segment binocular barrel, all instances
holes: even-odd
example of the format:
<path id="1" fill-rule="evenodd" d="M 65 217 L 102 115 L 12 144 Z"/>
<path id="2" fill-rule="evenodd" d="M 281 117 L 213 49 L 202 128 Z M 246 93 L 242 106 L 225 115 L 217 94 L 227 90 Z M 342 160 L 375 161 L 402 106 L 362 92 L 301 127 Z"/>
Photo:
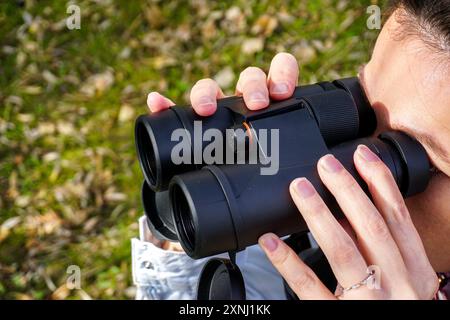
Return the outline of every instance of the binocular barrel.
<path id="1" fill-rule="evenodd" d="M 386 132 L 377 137 L 369 137 L 376 129 L 376 117 L 356 77 L 297 87 L 292 98 L 282 101 L 272 101 L 268 108 L 256 111 L 247 110 L 242 97 L 230 97 L 219 100 L 217 111 L 211 117 L 202 117 L 196 114 L 192 108 L 175 106 L 167 110 L 149 115 L 139 115 L 135 125 L 135 140 L 139 160 L 145 179 L 142 189 L 142 198 L 150 229 L 157 238 L 173 241 L 179 241 L 188 255 L 194 258 L 200 258 L 220 253 L 238 251 L 256 243 L 259 236 L 267 232 L 274 232 L 280 237 L 308 230 L 306 225 L 290 197 L 288 184 L 297 177 L 305 177 L 311 182 L 336 217 L 341 217 L 342 213 L 334 198 L 321 181 L 316 168 L 318 160 L 325 155 L 331 153 L 340 161 L 367 194 L 367 186 L 354 167 L 353 155 L 358 145 L 363 144 L 370 148 L 388 167 L 403 195 L 407 197 L 422 192 L 428 184 L 430 164 L 424 148 L 415 140 L 401 132 Z M 234 148 L 225 143 L 222 152 L 233 150 L 233 156 L 237 155 L 236 145 L 244 145 L 247 153 L 252 146 L 267 160 L 269 154 L 278 153 L 276 173 L 260 174 L 267 163 L 253 163 L 246 161 L 242 164 L 229 164 L 213 165 L 202 158 L 196 160 L 196 154 L 203 154 L 210 142 L 195 139 L 197 121 L 201 121 L 202 130 L 215 129 L 225 138 L 230 137 L 228 130 L 243 129 L 246 134 L 243 139 L 232 133 Z M 180 130 L 189 137 L 189 161 L 180 163 L 173 162 L 172 153 L 179 142 L 173 137 L 173 133 Z M 264 146 L 258 134 L 262 129 L 272 137 L 277 137 L 274 146 Z"/>
<path id="2" fill-rule="evenodd" d="M 169 190 L 176 230 L 183 248 L 192 258 L 200 258 L 224 252 L 238 251 L 256 243 L 260 235 L 269 232 L 274 232 L 280 237 L 308 230 L 290 196 L 289 191 L 289 183 L 297 177 L 306 177 L 314 186 L 333 214 L 338 218 L 343 216 L 341 211 L 334 198 L 320 180 L 316 169 L 317 157 L 305 157 L 297 166 L 281 168 L 277 175 L 263 176 L 250 166 L 206 166 L 201 171 L 187 173 L 175 177 L 171 183 Z M 425 152 L 421 145 L 402 132 L 388 132 L 377 138 L 363 138 L 339 145 L 329 150 L 340 161 L 367 193 L 367 186 L 358 174 L 353 164 L 353 155 L 358 145 L 364 144 L 377 154 L 390 170 L 404 196 L 417 194 L 426 188 L 429 177 L 429 163 Z"/>
<path id="3" fill-rule="evenodd" d="M 167 110 L 149 115 L 140 115 L 136 121 L 135 128 L 135 140 L 140 165 L 147 183 L 154 191 L 166 190 L 169 182 L 174 175 L 199 169 L 205 164 L 193 160 L 188 164 L 174 164 L 171 160 L 171 153 L 177 143 L 172 138 L 172 133 L 177 129 L 185 129 L 190 136 L 194 136 L 194 121 L 201 121 L 203 130 L 207 130 L 211 128 L 218 129 L 225 134 L 226 129 L 242 125 L 247 119 L 275 114 L 289 105 L 295 107 L 293 101 L 307 105 L 315 119 L 327 144 L 331 145 L 368 135 L 375 129 L 376 123 L 375 116 L 361 88 L 357 78 L 348 78 L 335 81 L 297 87 L 290 101 L 272 102 L 268 108 L 258 111 L 251 111 L 246 108 L 242 97 L 230 97 L 218 100 L 218 108 L 214 115 L 207 117 L 198 116 L 191 107 L 174 106 Z M 206 142 L 200 146 L 200 152 L 205 148 Z"/>
<path id="4" fill-rule="evenodd" d="M 145 181 L 144 181 L 142 185 L 141 197 L 145 214 L 147 218 L 147 224 L 151 232 L 156 238 L 161 240 L 178 241 L 178 238 L 174 224 L 170 199 L 168 190 L 159 192 L 156 192 L 151 189 Z"/>

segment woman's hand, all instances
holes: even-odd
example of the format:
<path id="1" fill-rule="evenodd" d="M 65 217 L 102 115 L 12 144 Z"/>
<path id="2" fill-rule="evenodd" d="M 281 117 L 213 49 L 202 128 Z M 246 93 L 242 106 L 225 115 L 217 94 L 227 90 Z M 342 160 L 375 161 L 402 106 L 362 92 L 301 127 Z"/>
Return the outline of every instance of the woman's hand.
<path id="1" fill-rule="evenodd" d="M 260 237 L 259 242 L 268 257 L 300 299 L 432 299 L 437 290 L 438 281 L 427 257 L 421 240 L 413 224 L 404 201 L 391 173 L 381 160 L 365 146 L 359 146 L 354 155 L 354 163 L 359 173 L 368 185 L 374 202 L 371 201 L 354 179 L 332 155 L 323 156 L 318 163 L 318 171 L 322 181 L 334 196 L 348 220 L 348 228 L 344 228 L 333 216 L 310 182 L 304 178 L 299 178 L 293 181 L 290 186 L 291 195 L 314 237 L 326 256 L 341 288 L 346 289 L 368 278 L 368 267 L 376 272 L 372 277 L 381 286 L 377 289 L 365 284 L 353 289 L 345 290 L 343 294 L 337 297 L 324 286 L 311 269 L 300 260 L 297 254 L 275 235 L 269 233 Z"/>
<path id="2" fill-rule="evenodd" d="M 236 95 L 243 96 L 245 102 L 248 108 L 252 110 L 262 109 L 269 105 L 269 97 L 274 100 L 282 100 L 291 97 L 298 83 L 299 69 L 295 57 L 287 53 L 278 53 L 272 60 L 268 76 L 260 69 L 256 67 L 248 67 L 241 73 L 236 86 Z M 197 114 L 204 116 L 208 116 L 213 114 L 217 107 L 217 99 L 225 97 L 219 85 L 213 79 L 202 79 L 197 82 L 191 90 L 190 96 L 191 104 Z M 158 112 L 167 109 L 176 104 L 168 98 L 156 92 L 151 92 L 147 98 L 147 104 L 152 112 Z M 171 243 L 167 241 L 160 245 L 164 248 Z M 182 251 L 181 246 L 176 247 L 171 250 Z"/>
<path id="3" fill-rule="evenodd" d="M 272 60 L 268 76 L 262 70 L 256 67 L 248 67 L 241 73 L 236 86 L 236 95 L 243 96 L 245 102 L 248 108 L 252 110 L 256 110 L 264 108 L 269 105 L 269 97 L 274 100 L 282 100 L 291 97 L 298 82 L 299 70 L 295 57 L 287 53 L 278 53 Z M 217 107 L 217 99 L 223 98 L 224 94 L 216 82 L 211 79 L 201 79 L 193 87 L 190 94 L 191 105 L 198 114 L 202 116 L 208 116 L 213 114 Z M 148 95 L 147 104 L 152 112 L 156 112 L 167 109 L 175 104 L 169 99 L 156 92 L 152 92 Z"/>
<path id="4" fill-rule="evenodd" d="M 368 184 L 374 203 L 366 195 L 352 177 L 335 158 L 329 155 L 321 159 L 318 165 L 318 170 L 322 180 L 336 198 L 347 218 L 350 225 L 345 229 L 332 215 L 307 179 L 297 179 L 291 185 L 291 195 L 318 243 L 327 257 L 339 283 L 345 289 L 366 279 L 368 266 L 376 266 L 371 270 L 379 270 L 373 277 L 377 277 L 375 282 L 380 281 L 380 289 L 371 289 L 366 285 L 344 292 L 340 299 L 429 299 L 433 297 L 438 287 L 438 281 L 425 253 L 421 240 L 412 222 L 405 204 L 390 172 L 380 160 L 367 147 L 360 147 L 355 154 L 355 164 L 360 174 Z M 298 82 L 299 70 L 296 59 L 288 53 L 279 53 L 273 59 L 267 76 L 260 68 L 249 67 L 241 73 L 236 86 L 236 95 L 242 95 L 248 108 L 252 110 L 262 109 L 269 105 L 269 99 L 280 100 L 290 98 Z M 260 243 L 269 258 L 301 299 L 336 299 L 335 295 L 328 290 L 313 273 L 283 241 L 273 234 L 266 234 L 260 238 Z M 201 79 L 193 87 L 190 94 L 191 105 L 198 114 L 204 116 L 212 115 L 217 107 L 217 99 L 223 98 L 224 94 L 216 82 L 210 79 Z M 164 110 L 174 105 L 172 101 L 156 92 L 148 94 L 147 104 L 152 112 Z"/>
<path id="5" fill-rule="evenodd" d="M 262 109 L 269 105 L 269 97 L 274 100 L 282 100 L 291 97 L 298 83 L 299 69 L 295 57 L 287 53 L 278 53 L 272 60 L 268 76 L 260 69 L 256 67 L 248 67 L 241 73 L 236 86 L 236 95 L 243 96 L 245 102 L 248 108 L 252 110 Z M 218 84 L 213 79 L 202 79 L 197 82 L 191 90 L 190 96 L 191 104 L 197 114 L 204 116 L 208 116 L 213 114 L 217 107 L 217 99 L 225 97 Z M 151 92 L 147 98 L 147 104 L 152 112 L 158 112 L 167 109 L 176 103 L 156 92 Z M 182 251 L 181 246 L 174 247 L 170 242 L 166 241 L 159 245 L 166 250 Z M 173 247 L 165 248 L 169 245 Z"/>

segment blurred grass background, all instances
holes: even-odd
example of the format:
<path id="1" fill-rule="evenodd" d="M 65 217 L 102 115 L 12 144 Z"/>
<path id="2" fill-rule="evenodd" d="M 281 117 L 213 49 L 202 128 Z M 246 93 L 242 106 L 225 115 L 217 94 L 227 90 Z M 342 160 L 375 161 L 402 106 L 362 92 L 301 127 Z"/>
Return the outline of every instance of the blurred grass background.
<path id="1" fill-rule="evenodd" d="M 359 65 L 367 61 L 378 31 L 366 29 L 367 7 L 371 4 L 383 5 L 384 1 L 356 0 L 273 1 L 261 0 L 205 1 L 124 1 L 21 1 L 9 0 L 0 2 L 0 297 L 12 299 L 119 298 L 133 298 L 135 292 L 131 278 L 130 239 L 138 234 L 137 219 L 142 213 L 139 196 L 142 177 L 134 151 L 133 122 L 138 114 L 146 112 L 146 95 L 151 91 L 160 91 L 179 103 L 186 103 L 191 85 L 204 76 L 215 78 L 228 94 L 232 94 L 240 71 L 251 64 L 267 70 L 275 52 L 286 51 L 295 55 L 301 64 L 301 84 L 356 74 Z M 66 26 L 67 6 L 73 3 L 81 8 L 81 30 L 69 30 Z M 82 273 L 81 290 L 70 290 L 65 286 L 69 265 L 79 265 Z"/>

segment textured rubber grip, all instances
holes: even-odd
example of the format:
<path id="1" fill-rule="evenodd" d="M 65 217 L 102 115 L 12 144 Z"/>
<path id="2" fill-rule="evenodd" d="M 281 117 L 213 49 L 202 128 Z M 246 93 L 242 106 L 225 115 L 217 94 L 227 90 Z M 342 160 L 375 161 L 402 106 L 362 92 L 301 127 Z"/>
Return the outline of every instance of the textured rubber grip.
<path id="1" fill-rule="evenodd" d="M 346 78 L 333 81 L 333 84 L 339 88 L 346 90 L 352 96 L 357 108 L 359 116 L 360 121 L 359 134 L 360 137 L 366 136 L 371 134 L 375 131 L 377 123 L 375 113 L 368 100 L 358 78 L 354 77 L 352 78 Z"/>
<path id="2" fill-rule="evenodd" d="M 359 130 L 359 119 L 358 110 L 350 94 L 343 90 L 340 89 L 329 91 L 316 95 L 306 96 L 303 100 L 314 116 L 325 141 L 328 146 L 357 138 Z"/>

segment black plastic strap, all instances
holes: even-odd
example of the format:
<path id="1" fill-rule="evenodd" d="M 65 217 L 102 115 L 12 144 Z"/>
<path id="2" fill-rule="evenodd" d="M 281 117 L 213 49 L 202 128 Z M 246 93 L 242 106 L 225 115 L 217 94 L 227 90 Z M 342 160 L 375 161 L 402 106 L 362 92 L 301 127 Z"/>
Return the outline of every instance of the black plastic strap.
<path id="1" fill-rule="evenodd" d="M 236 250 L 239 251 L 245 249 L 241 242 L 239 238 L 242 233 L 241 227 L 243 223 L 243 220 L 238 207 L 235 201 L 233 190 L 225 174 L 216 166 L 205 166 L 203 169 L 209 170 L 216 178 L 222 189 L 226 199 L 229 209 L 231 215 L 231 219 L 234 227 L 235 237 L 237 244 Z"/>
<path id="2" fill-rule="evenodd" d="M 237 257 L 236 251 L 232 251 L 228 252 L 230 259 L 230 260 L 233 265 L 237 265 L 236 261 L 236 257 Z"/>

